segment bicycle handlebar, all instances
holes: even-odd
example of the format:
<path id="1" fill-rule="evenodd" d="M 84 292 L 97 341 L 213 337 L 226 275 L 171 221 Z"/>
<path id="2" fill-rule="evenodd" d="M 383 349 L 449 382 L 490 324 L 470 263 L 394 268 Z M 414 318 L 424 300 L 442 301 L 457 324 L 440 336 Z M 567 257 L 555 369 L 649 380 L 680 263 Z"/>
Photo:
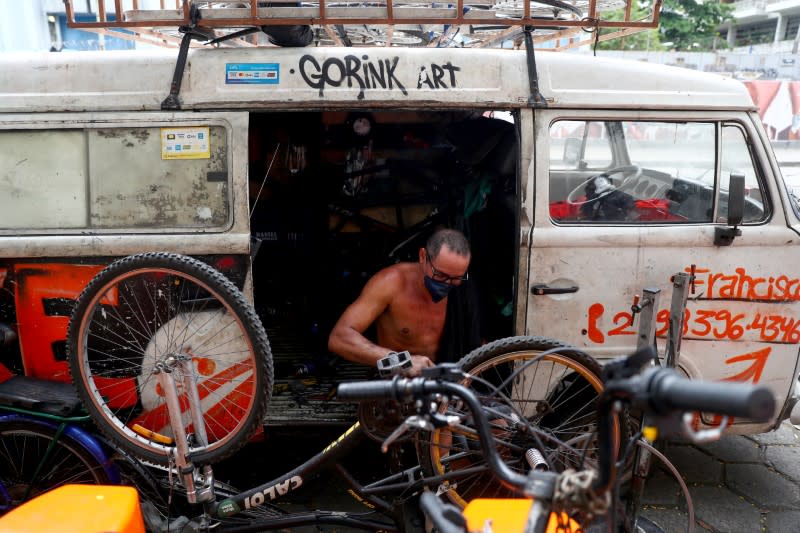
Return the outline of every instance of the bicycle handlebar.
<path id="1" fill-rule="evenodd" d="M 632 405 L 657 415 L 663 415 L 673 411 L 702 411 L 748 419 L 758 422 L 768 422 L 775 413 L 775 398 L 768 388 L 741 383 L 700 381 L 683 378 L 676 370 L 664 368 L 651 368 L 640 375 L 629 379 L 634 382 L 627 385 L 617 383 L 614 379 L 605 385 L 612 397 L 619 389 L 624 395 L 632 391 Z M 637 378 L 641 383 L 636 385 Z"/>
<path id="2" fill-rule="evenodd" d="M 381 380 L 358 382 L 340 384 L 337 389 L 337 397 L 346 400 L 398 400 L 402 398 L 397 395 L 399 389 L 396 383 L 397 378 L 390 380 Z"/>
<path id="3" fill-rule="evenodd" d="M 613 479 L 615 466 L 611 458 L 613 454 L 611 435 L 612 422 L 611 406 L 619 400 L 641 410 L 646 415 L 654 415 L 662 421 L 658 426 L 674 432 L 674 418 L 668 415 L 690 411 L 702 411 L 743 418 L 749 418 L 759 422 L 768 421 L 775 413 L 775 400 L 768 388 L 744 383 L 716 382 L 701 380 L 691 380 L 682 376 L 672 368 L 652 367 L 639 374 L 629 376 L 607 378 L 597 404 L 598 419 L 599 475 L 594 487 L 602 489 L 609 486 Z M 641 351 L 621 361 L 622 367 L 642 356 Z M 614 361 L 610 367 L 619 366 Z"/>
<path id="4" fill-rule="evenodd" d="M 680 411 L 703 411 L 766 422 L 775 414 L 775 398 L 767 387 L 740 383 L 713 382 L 683 378 L 675 369 L 653 367 L 630 377 L 608 379 L 598 402 L 600 458 L 598 487 L 605 487 L 611 480 L 613 465 L 610 431 L 612 404 L 621 400 L 646 413 L 661 416 Z M 492 435 L 486 414 L 474 393 L 462 385 L 420 377 L 411 379 L 397 376 L 390 381 L 383 380 L 339 384 L 337 395 L 340 399 L 363 400 L 380 400 L 391 399 L 402 401 L 417 399 L 433 394 L 457 395 L 466 403 L 473 415 L 481 446 L 490 467 L 501 483 L 515 490 L 522 490 L 529 495 L 536 491 L 538 497 L 547 497 L 551 479 L 545 472 L 532 472 L 529 478 L 510 469 L 502 460 L 492 440 Z"/>

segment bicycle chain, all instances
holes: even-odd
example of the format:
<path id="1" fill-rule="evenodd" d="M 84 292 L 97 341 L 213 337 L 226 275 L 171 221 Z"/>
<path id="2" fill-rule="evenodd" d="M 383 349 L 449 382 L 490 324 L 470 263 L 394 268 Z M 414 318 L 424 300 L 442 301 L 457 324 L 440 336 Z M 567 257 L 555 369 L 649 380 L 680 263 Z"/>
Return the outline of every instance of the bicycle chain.
<path id="1" fill-rule="evenodd" d="M 606 513 L 611 503 L 611 496 L 609 491 L 595 491 L 592 487 L 598 474 L 595 470 L 584 470 L 578 471 L 571 469 L 567 469 L 558 476 L 553 502 L 556 507 L 566 510 L 570 515 L 572 511 L 581 511 L 589 514 L 589 519 Z"/>

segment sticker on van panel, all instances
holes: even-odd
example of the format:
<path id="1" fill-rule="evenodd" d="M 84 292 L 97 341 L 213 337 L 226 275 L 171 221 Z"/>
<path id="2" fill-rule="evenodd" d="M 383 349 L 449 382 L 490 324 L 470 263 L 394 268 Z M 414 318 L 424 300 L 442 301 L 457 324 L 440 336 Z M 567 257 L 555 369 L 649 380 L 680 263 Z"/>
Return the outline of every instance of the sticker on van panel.
<path id="1" fill-rule="evenodd" d="M 161 128 L 161 155 L 163 160 L 176 159 L 210 159 L 209 127 L 185 127 L 181 128 Z"/>
<path id="2" fill-rule="evenodd" d="M 230 63 L 226 65 L 226 84 L 278 84 L 280 79 L 279 75 L 280 71 L 278 63 Z"/>

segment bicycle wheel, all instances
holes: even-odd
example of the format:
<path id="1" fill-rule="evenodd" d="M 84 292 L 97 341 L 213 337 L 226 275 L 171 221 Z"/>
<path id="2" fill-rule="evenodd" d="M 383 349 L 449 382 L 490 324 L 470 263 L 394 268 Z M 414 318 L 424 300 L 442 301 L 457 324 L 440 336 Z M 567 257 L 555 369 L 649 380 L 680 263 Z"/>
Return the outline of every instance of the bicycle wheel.
<path id="1" fill-rule="evenodd" d="M 78 441 L 70 436 L 70 427 L 59 435 L 57 425 L 46 421 L 32 420 L 14 415 L 0 417 L 0 515 L 45 492 L 65 484 L 115 484 L 118 480 L 111 479 L 108 470 L 109 466 L 105 464 Z"/>
<path id="2" fill-rule="evenodd" d="M 144 253 L 115 261 L 96 276 L 80 295 L 70 321 L 68 335 L 68 357 L 74 383 L 88 412 L 102 432 L 128 452 L 144 460 L 165 464 L 173 447 L 173 427 L 181 427 L 188 436 L 191 459 L 197 463 L 212 463 L 232 454 L 245 444 L 262 423 L 273 386 L 272 358 L 266 334 L 252 307 L 237 288 L 222 274 L 204 263 L 189 257 L 164 253 Z M 175 367 L 172 374 L 178 387 L 181 421 L 170 420 L 162 387 L 157 382 L 158 366 L 177 358 L 190 359 L 208 441 L 205 445 L 190 436 L 194 433 L 182 368 Z"/>
<path id="3" fill-rule="evenodd" d="M 484 345 L 463 358 L 458 364 L 472 376 L 463 383 L 477 393 L 490 418 L 497 447 L 506 463 L 514 470 L 524 472 L 531 468 L 526 452 L 535 460 L 545 458 L 554 470 L 589 467 L 596 464 L 597 457 L 595 400 L 602 389 L 601 366 L 597 361 L 583 353 L 569 348 L 554 340 L 538 337 L 510 337 Z M 417 441 L 420 460 L 428 475 L 440 475 L 486 465 L 475 432 L 462 428 L 436 430 Z M 495 481 L 491 472 L 484 470 L 457 477 L 443 488 L 452 502 L 463 507 L 468 501 L 477 497 L 514 497 L 514 493 Z M 616 417 L 613 430 L 614 449 L 618 450 L 623 435 L 628 433 L 627 416 Z M 520 422 L 521 417 L 541 430 L 538 441 Z M 448 410 L 461 414 L 459 404 L 447 405 Z M 540 354 L 556 348 L 554 353 Z"/>

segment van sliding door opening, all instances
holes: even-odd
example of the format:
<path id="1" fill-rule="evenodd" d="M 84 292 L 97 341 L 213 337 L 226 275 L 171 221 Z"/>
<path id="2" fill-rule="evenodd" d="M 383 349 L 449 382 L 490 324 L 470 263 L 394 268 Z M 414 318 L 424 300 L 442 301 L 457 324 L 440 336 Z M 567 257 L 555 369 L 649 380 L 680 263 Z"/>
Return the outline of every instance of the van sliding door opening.
<path id="1" fill-rule="evenodd" d="M 345 308 L 356 299 L 368 279 L 381 269 L 401 261 L 419 262 L 419 251 L 434 230 L 443 227 L 459 229 L 468 237 L 473 252 L 468 282 L 448 298 L 448 317 L 437 361 L 454 361 L 483 342 L 513 334 L 513 304 L 517 171 L 519 150 L 515 125 L 509 114 L 471 110 L 442 112 L 420 111 L 386 111 L 253 113 L 250 120 L 249 163 L 251 234 L 258 249 L 252 266 L 255 304 L 268 332 L 275 358 L 277 386 L 273 400 L 281 405 L 269 411 L 282 421 L 307 415 L 309 402 L 326 397 L 334 375 L 338 381 L 366 376 L 371 369 L 345 361 L 327 351 L 327 341 L 331 329 Z M 316 422 L 337 420 L 336 407 L 326 406 L 324 412 L 312 408 Z"/>

